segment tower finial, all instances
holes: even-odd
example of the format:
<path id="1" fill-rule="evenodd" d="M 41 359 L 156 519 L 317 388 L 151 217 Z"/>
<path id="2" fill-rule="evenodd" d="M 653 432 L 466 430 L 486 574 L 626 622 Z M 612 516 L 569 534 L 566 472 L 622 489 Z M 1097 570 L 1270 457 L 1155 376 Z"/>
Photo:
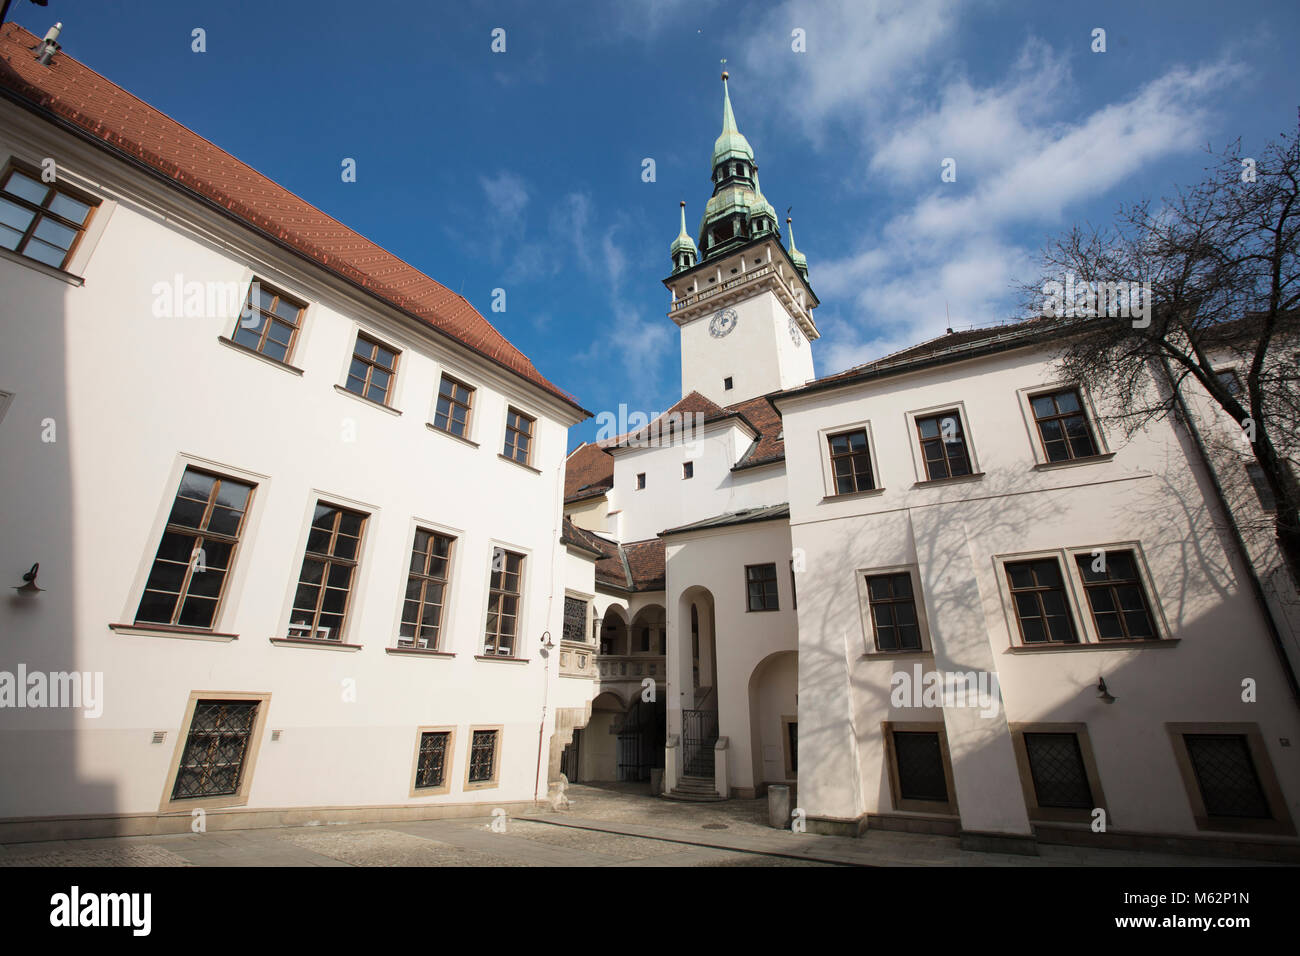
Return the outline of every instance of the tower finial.
<path id="1" fill-rule="evenodd" d="M 793 233 L 792 219 L 788 214 L 786 218 L 789 242 L 788 249 L 791 260 L 806 280 L 807 278 L 807 257 L 797 249 Z"/>

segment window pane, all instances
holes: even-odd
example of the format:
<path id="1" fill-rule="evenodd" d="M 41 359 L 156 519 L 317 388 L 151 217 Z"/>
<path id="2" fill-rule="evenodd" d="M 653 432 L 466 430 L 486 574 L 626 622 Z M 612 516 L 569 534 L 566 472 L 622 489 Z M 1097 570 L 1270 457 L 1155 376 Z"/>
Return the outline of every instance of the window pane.
<path id="1" fill-rule="evenodd" d="M 47 208 L 52 212 L 79 225 L 83 224 L 90 210 L 90 206 L 63 194 L 59 193 L 54 196 Z"/>

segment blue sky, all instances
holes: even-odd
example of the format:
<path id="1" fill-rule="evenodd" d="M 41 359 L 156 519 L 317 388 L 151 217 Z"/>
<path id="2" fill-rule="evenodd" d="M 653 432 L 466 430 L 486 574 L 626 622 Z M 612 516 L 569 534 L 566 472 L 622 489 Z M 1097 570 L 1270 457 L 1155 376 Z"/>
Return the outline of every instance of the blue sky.
<path id="1" fill-rule="evenodd" d="M 1300 10 L 1296 2 L 994 2 L 825 0 L 780 3 L 647 0 L 590 3 L 252 0 L 52 0 L 44 9 L 16 0 L 10 16 L 38 35 L 61 19 L 64 50 L 469 299 L 546 374 L 593 410 L 663 410 L 681 394 L 677 330 L 667 318 L 668 247 L 677 232 L 678 200 L 685 199 L 692 233 L 710 191 L 709 156 L 721 122 L 720 58 L 726 57 L 737 121 L 756 151 L 765 194 L 781 214 L 792 205 L 799 247 L 808 256 L 823 337 L 814 346 L 818 374 L 829 374 L 954 327 L 989 324 L 1012 317 L 1043 240 L 1077 222 L 1109 220 L 1118 202 L 1167 195 L 1175 183 L 1196 181 L 1205 165 L 1204 147 L 1242 137 L 1247 155 L 1297 125 L 1300 83 L 1294 60 Z M 341 182 L 342 158 L 357 159 L 357 182 Z M 957 182 L 940 182 L 941 162 L 956 159 Z M 205 29 L 207 52 L 191 52 L 191 30 Z M 506 289 L 506 313 L 491 312 L 494 288 Z M 506 52 L 491 52 L 491 31 L 506 30 Z M 570 444 L 594 437 L 596 424 L 574 428 Z M 642 160 L 655 159 L 656 182 L 642 182 Z M 1090 50 L 1097 27 L 1106 30 L 1106 53 Z M 806 53 L 791 50 L 794 29 L 804 30 Z"/>

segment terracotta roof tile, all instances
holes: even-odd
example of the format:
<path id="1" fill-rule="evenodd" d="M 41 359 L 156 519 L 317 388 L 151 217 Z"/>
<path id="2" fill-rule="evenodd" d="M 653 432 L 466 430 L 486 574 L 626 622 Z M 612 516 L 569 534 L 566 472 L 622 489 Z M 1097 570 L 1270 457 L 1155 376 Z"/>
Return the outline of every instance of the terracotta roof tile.
<path id="1" fill-rule="evenodd" d="M 585 443 L 568 455 L 565 465 L 565 501 L 589 497 L 603 493 L 612 487 L 614 463 L 611 455 L 599 444 Z"/>
<path id="2" fill-rule="evenodd" d="M 268 235 L 324 267 L 544 389 L 583 412 L 576 399 L 543 377 L 525 355 L 508 342 L 468 301 L 314 207 L 193 132 L 61 51 L 48 66 L 41 66 L 30 51 L 38 38 L 13 22 L 0 27 L 0 88 L 62 119 L 224 209 L 245 224 Z"/>
<path id="3" fill-rule="evenodd" d="M 663 590 L 665 586 L 665 543 L 657 537 L 646 541 L 626 543 L 622 547 L 632 579 L 633 590 L 644 591 Z"/>
<path id="4" fill-rule="evenodd" d="M 726 410 L 740 413 L 759 433 L 759 437 L 738 463 L 736 467 L 748 467 L 784 459 L 783 426 L 781 416 L 767 396 L 759 397 L 728 406 Z"/>

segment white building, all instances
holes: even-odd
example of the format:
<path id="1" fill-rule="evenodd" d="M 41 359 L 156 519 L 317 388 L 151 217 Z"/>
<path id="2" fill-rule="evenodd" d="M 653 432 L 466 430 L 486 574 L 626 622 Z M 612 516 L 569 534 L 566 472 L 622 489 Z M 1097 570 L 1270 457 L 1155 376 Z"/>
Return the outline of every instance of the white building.
<path id="1" fill-rule="evenodd" d="M 62 53 L 44 66 L 29 52 L 35 38 L 11 23 L 0 30 L 0 170 L 0 488 L 0 561 L 16 586 L 33 563 L 40 592 L 10 590 L 0 606 L 0 840 L 191 829 L 198 808 L 210 828 L 328 820 L 395 819 L 529 806 L 544 788 L 560 670 L 539 642 L 562 631 L 567 557 L 559 542 L 566 430 L 588 414 L 507 342 L 465 301 Z M 78 699 L 38 693 L 48 679 L 70 691 L 78 673 Z"/>
<path id="2" fill-rule="evenodd" d="M 815 831 L 855 834 L 871 826 L 961 835 L 967 845 L 1032 852 L 1037 841 L 1295 855 L 1299 788 L 1294 594 L 1278 583 L 1259 503 L 1241 495 L 1243 463 L 1213 444 L 1214 413 L 1193 395 L 1187 424 L 1160 421 L 1127 442 L 1109 426 L 1087 383 L 1055 380 L 1053 327 L 1040 321 L 951 334 L 844 373 L 816 379 L 812 351 L 818 336 L 807 261 L 762 194 L 754 150 L 739 132 L 727 93 L 711 166 L 713 191 L 694 239 L 682 228 L 671 248 L 669 319 L 680 328 L 683 398 L 656 421 L 565 454 L 567 429 L 587 416 L 463 300 L 63 54 L 37 63 L 32 35 L 11 24 L 0 29 L 0 322 L 0 550 L 16 591 L 0 605 L 0 841 L 347 820 L 399 819 L 528 807 L 558 780 L 651 780 L 676 799 L 720 799 L 794 786 L 796 815 Z"/>
<path id="3" fill-rule="evenodd" d="M 724 78 L 724 122 L 712 161 L 713 191 L 696 242 L 682 229 L 671 248 L 670 317 L 681 329 L 683 399 L 651 427 L 572 452 L 566 477 L 566 513 L 617 555 L 663 541 L 664 569 L 645 568 L 634 599 L 663 607 L 666 623 L 666 790 L 685 799 L 758 795 L 774 784 L 796 786 L 796 808 L 813 831 L 854 834 L 869 826 L 961 835 L 966 846 L 1033 852 L 1036 841 L 1296 856 L 1300 782 L 1294 594 L 1278 584 L 1276 553 L 1261 522 L 1243 548 L 1233 531 L 1259 512 L 1240 460 L 1206 458 L 1186 424 L 1161 420 L 1126 442 L 1096 406 L 1088 383 L 1057 381 L 1053 368 L 1060 327 L 1044 320 L 953 333 L 837 375 L 815 380 L 810 352 L 817 335 L 806 260 L 792 243 L 783 248 L 759 184 L 754 152 L 736 129 Z M 600 576 L 594 583 L 618 629 L 625 621 L 619 574 Z M 613 765 L 582 759 L 582 733 L 572 765 L 583 779 L 603 779 Z M 1225 467 L 1248 495 L 1229 507 L 1214 488 Z M 623 703 L 599 684 L 606 711 Z"/>

